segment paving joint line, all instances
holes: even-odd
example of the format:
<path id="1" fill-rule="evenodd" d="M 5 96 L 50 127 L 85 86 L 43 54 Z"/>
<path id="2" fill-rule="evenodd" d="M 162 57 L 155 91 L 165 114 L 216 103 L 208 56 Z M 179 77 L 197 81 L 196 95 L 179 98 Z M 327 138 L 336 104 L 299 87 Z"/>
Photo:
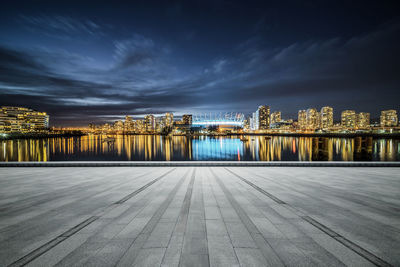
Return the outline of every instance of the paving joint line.
<path id="1" fill-rule="evenodd" d="M 43 245 L 27 254 L 19 259 L 8 265 L 10 267 L 24 266 L 45 253 L 62 242 L 87 226 L 98 219 L 103 215 L 105 211 L 110 211 L 115 206 L 123 203 L 134 196 L 141 192 L 158 181 L 163 178 L 176 169 L 177 168 L 173 168 L 155 179 L 136 190 L 120 200 L 108 206 L 96 215 L 92 216 L 78 224 L 74 226 L 58 236 L 49 241 Z M 107 209 L 111 207 L 111 209 Z"/>
<path id="2" fill-rule="evenodd" d="M 322 231 L 340 243 L 367 260 L 377 266 L 390 267 L 393 266 L 384 260 L 377 256 L 360 246 L 336 232 L 327 226 L 321 223 L 307 215 L 303 212 L 292 206 L 286 203 L 275 196 L 262 189 L 246 179 L 242 177 L 225 167 L 224 169 L 246 183 L 254 188 L 261 193 L 265 195 L 277 203 L 282 205 L 287 209 L 300 215 L 299 217 L 310 224 Z"/>
<path id="3" fill-rule="evenodd" d="M 137 236 L 130 246 L 116 263 L 115 266 L 124 265 L 125 257 L 129 252 L 131 262 L 129 263 L 133 264 L 136 260 L 139 253 L 142 248 L 147 241 L 154 229 L 169 206 L 176 194 L 179 189 L 182 185 L 186 177 L 190 170 L 188 170 L 169 193 L 165 201 L 161 205 L 155 212 L 151 218 L 146 224 L 141 231 Z"/>
<path id="4" fill-rule="evenodd" d="M 267 263 L 270 264 L 270 260 L 276 261 L 271 266 L 277 266 L 278 262 L 280 266 L 285 266 L 282 260 L 276 253 L 272 247 L 265 239 L 259 230 L 254 223 L 253 223 L 244 210 L 229 191 L 220 179 L 210 167 L 210 171 L 215 178 L 230 203 L 235 210 L 243 224 L 248 231 Z M 273 260 L 272 257 L 273 254 L 274 258 Z"/>

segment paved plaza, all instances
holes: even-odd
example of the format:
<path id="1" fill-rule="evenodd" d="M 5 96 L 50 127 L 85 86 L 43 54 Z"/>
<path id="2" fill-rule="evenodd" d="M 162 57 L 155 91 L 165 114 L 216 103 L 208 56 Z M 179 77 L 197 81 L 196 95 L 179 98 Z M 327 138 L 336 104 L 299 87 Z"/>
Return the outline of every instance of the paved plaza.
<path id="1" fill-rule="evenodd" d="M 400 168 L 390 167 L 328 167 L 190 167 L 29 167 L 25 168 L 7 167 L 0 168 L 0 266 L 254 266 L 400 266 Z"/>

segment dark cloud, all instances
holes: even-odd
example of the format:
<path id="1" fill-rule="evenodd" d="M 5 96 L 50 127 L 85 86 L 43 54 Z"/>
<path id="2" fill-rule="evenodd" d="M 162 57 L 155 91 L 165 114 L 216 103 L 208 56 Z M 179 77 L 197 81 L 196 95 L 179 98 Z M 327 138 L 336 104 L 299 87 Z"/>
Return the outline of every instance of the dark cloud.
<path id="1" fill-rule="evenodd" d="M 18 15 L 16 20 L 37 35 L 24 44 L 28 37 L 18 35 L 19 31 L 0 27 L 0 32 L 11 32 L 10 41 L 0 37 L 0 83 L 1 105 L 27 106 L 50 113 L 52 125 L 68 124 L 84 125 L 92 121 L 97 122 L 119 118 L 126 114 L 141 116 L 148 113 L 160 114 L 171 111 L 180 114 L 184 112 L 225 111 L 252 112 L 261 104 L 270 105 L 273 110 L 282 110 L 284 117 L 295 116 L 297 110 L 313 106 L 319 108 L 324 105 L 332 105 L 338 116 L 340 109 L 351 108 L 372 113 L 375 118 L 381 108 L 398 108 L 400 61 L 400 24 L 398 18 L 386 18 L 387 14 L 380 15 L 382 19 L 371 24 L 357 21 L 358 25 L 367 25 L 362 30 L 340 29 L 344 33 L 337 36 L 338 28 L 321 35 L 319 25 L 305 30 L 293 25 L 302 35 L 287 30 L 287 21 L 276 16 L 277 3 L 262 11 L 251 10 L 237 3 L 230 3 L 225 10 L 223 2 L 214 4 L 206 3 L 198 4 L 199 11 L 211 4 L 210 17 L 205 17 L 186 4 L 163 5 L 157 19 L 151 20 L 145 8 L 139 5 L 132 11 L 135 15 L 124 16 L 124 10 L 118 10 L 123 26 L 117 15 L 111 18 L 116 24 L 111 26 L 87 18 L 96 16 L 65 15 L 55 12 L 48 15 Z M 238 22 L 234 15 L 242 12 L 245 16 Z M 284 36 L 276 32 L 285 28 Z M 295 41 L 285 35 L 296 35 Z M 81 38 L 88 40 L 85 44 L 80 43 Z M 64 36 L 66 41 L 60 41 L 60 36 Z M 221 17 L 219 23 L 211 24 Z M 314 5 L 310 9 L 321 8 Z"/>

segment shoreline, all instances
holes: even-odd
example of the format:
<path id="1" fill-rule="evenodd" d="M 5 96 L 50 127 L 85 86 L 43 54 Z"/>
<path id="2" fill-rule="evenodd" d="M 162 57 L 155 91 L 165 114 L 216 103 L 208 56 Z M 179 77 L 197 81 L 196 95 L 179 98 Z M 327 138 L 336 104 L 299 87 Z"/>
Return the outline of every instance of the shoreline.
<path id="1" fill-rule="evenodd" d="M 147 135 L 158 135 L 168 137 L 178 136 L 195 137 L 205 136 L 214 137 L 223 137 L 246 136 L 258 136 L 273 137 L 277 136 L 288 137 L 300 137 L 323 138 L 355 138 L 360 137 L 362 138 L 371 137 L 374 139 L 400 139 L 400 133 L 236 133 L 214 134 L 177 134 L 169 135 L 157 133 L 111 133 L 107 134 L 101 134 L 104 135 Z M 71 137 L 78 137 L 90 135 L 87 133 L 63 133 L 61 134 L 13 134 L 6 137 L 0 136 L 0 141 L 14 140 L 23 139 L 41 139 L 48 138 Z M 93 134 L 96 135 L 102 135 L 100 134 Z"/>

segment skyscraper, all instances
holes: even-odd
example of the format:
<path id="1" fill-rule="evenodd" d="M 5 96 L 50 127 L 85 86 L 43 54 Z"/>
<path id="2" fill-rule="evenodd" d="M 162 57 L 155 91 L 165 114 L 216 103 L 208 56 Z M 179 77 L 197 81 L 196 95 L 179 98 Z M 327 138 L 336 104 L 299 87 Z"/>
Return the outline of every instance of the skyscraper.
<path id="1" fill-rule="evenodd" d="M 165 116 L 165 124 L 164 126 L 168 127 L 172 127 L 173 125 L 173 114 L 171 113 L 166 113 Z"/>
<path id="2" fill-rule="evenodd" d="M 385 111 L 381 111 L 380 121 L 380 125 L 383 127 L 390 127 L 397 126 L 398 124 L 398 120 L 397 111 L 395 110 L 383 110 Z"/>
<path id="3" fill-rule="evenodd" d="M 156 124 L 155 123 L 155 119 L 154 115 L 153 115 L 149 114 L 151 115 L 146 115 L 145 118 L 145 127 L 146 131 L 154 131 L 155 129 Z"/>
<path id="4" fill-rule="evenodd" d="M 356 114 L 354 110 L 343 110 L 341 114 L 341 126 L 345 128 L 352 129 L 354 129 L 356 125 Z"/>
<path id="5" fill-rule="evenodd" d="M 299 128 L 304 129 L 306 128 L 307 124 L 307 114 L 306 110 L 299 110 L 298 115 L 298 124 Z"/>
<path id="6" fill-rule="evenodd" d="M 281 120 L 281 113 L 280 111 L 276 111 L 272 113 L 271 116 L 271 124 L 280 122 Z"/>
<path id="7" fill-rule="evenodd" d="M 356 127 L 360 129 L 364 129 L 369 128 L 370 124 L 370 113 L 362 112 L 360 112 L 356 117 Z"/>
<path id="8" fill-rule="evenodd" d="M 270 110 L 269 106 L 268 106 L 263 105 L 259 106 L 256 112 L 256 124 L 257 130 L 265 130 L 269 128 L 270 124 Z"/>
<path id="9" fill-rule="evenodd" d="M 308 108 L 306 112 L 306 124 L 308 129 L 314 129 L 319 128 L 319 114 L 315 108 Z"/>
<path id="10" fill-rule="evenodd" d="M 320 117 L 321 115 L 321 128 L 323 129 L 327 129 L 333 126 L 333 108 L 328 106 L 326 106 L 321 108 Z"/>

